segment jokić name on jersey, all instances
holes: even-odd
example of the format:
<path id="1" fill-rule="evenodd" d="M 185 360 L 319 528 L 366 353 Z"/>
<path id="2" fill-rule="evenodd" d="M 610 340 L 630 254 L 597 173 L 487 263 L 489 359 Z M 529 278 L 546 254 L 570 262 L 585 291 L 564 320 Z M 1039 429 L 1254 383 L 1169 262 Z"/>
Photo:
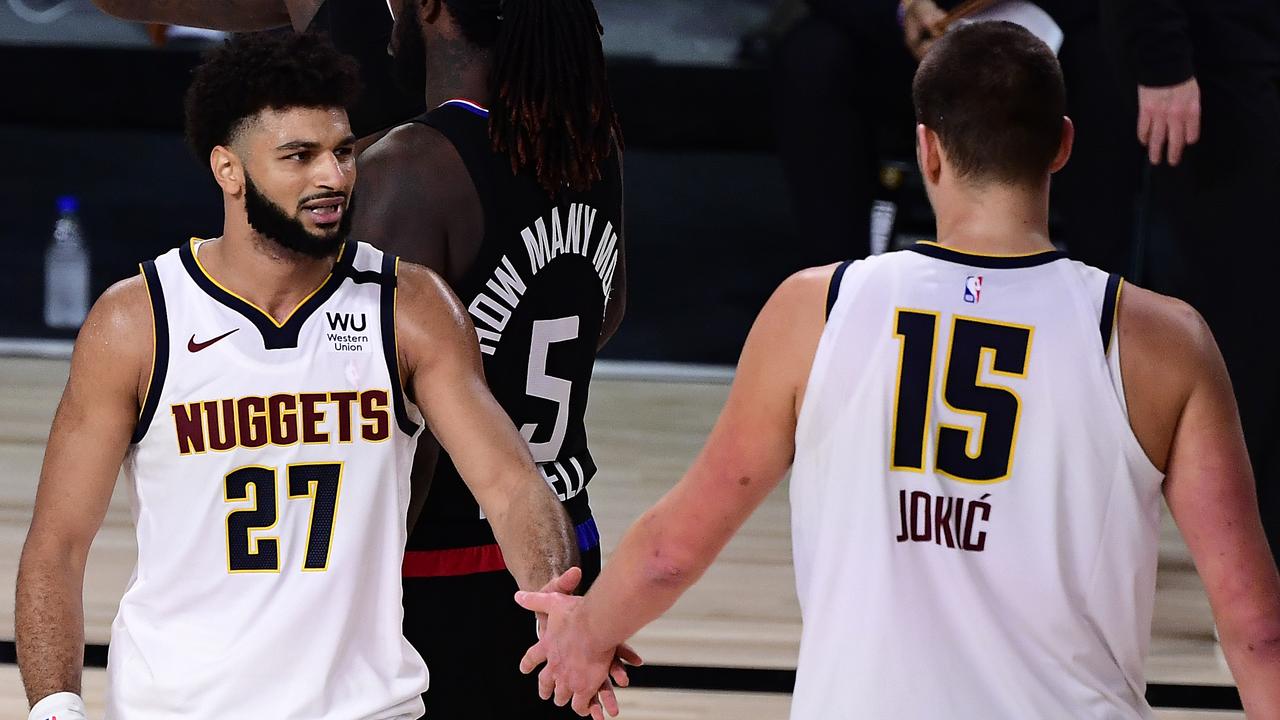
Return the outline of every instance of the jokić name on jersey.
<path id="1" fill-rule="evenodd" d="M 975 500 L 958 497 L 936 495 L 920 490 L 911 491 L 899 490 L 899 527 L 896 542 L 930 542 L 949 548 L 973 552 L 984 552 L 986 545 L 987 532 L 984 528 L 990 520 L 992 507 L 987 501 L 992 496 L 988 493 Z"/>
<path id="2" fill-rule="evenodd" d="M 359 391 L 315 392 L 207 400 L 171 405 L 179 453 L 184 456 L 212 451 L 224 452 L 239 448 L 255 449 L 269 446 L 280 446 L 351 443 L 357 439 L 373 443 L 386 441 L 392 434 L 390 392 L 384 388 Z"/>

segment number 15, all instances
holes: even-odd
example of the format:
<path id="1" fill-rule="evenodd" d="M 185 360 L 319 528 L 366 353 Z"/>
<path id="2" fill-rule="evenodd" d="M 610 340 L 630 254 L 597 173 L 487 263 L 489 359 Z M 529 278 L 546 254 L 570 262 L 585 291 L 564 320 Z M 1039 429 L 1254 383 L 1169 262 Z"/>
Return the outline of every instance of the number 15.
<path id="1" fill-rule="evenodd" d="M 964 483 L 996 483 L 1007 479 L 1011 473 L 1022 406 L 1021 398 L 1012 387 L 982 382 L 984 368 L 994 375 L 1018 379 L 1026 379 L 1034 327 L 959 316 L 954 316 L 943 375 L 942 400 L 950 410 L 979 418 L 976 452 L 970 452 L 970 428 L 939 423 L 935 448 L 934 471 Z M 901 341 L 891 449 L 891 470 L 925 471 L 924 451 L 929 430 L 934 383 L 935 350 L 940 315 L 935 312 L 899 309 L 895 317 L 895 337 Z"/>

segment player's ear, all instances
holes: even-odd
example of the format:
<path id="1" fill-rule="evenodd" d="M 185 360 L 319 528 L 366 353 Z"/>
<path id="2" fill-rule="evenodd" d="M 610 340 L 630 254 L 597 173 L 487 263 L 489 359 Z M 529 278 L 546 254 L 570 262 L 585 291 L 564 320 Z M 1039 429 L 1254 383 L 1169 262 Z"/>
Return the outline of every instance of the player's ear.
<path id="1" fill-rule="evenodd" d="M 433 26 L 442 18 L 444 10 L 444 0 L 410 0 L 410 4 L 417 6 L 423 26 Z"/>
<path id="2" fill-rule="evenodd" d="M 931 184 L 935 184 L 940 180 L 942 165 L 942 156 L 940 143 L 936 133 L 923 124 L 918 124 L 916 130 L 917 159 L 921 171 L 926 180 Z"/>
<path id="3" fill-rule="evenodd" d="M 220 145 L 211 150 L 210 163 L 215 180 L 226 194 L 236 197 L 242 192 L 244 185 L 244 175 L 243 166 L 237 155 L 228 147 Z"/>
<path id="4" fill-rule="evenodd" d="M 1062 169 L 1067 163 L 1073 150 L 1075 132 L 1073 123 L 1069 117 L 1064 116 L 1062 132 L 1059 149 L 1049 169 L 1050 173 L 1055 173 Z"/>

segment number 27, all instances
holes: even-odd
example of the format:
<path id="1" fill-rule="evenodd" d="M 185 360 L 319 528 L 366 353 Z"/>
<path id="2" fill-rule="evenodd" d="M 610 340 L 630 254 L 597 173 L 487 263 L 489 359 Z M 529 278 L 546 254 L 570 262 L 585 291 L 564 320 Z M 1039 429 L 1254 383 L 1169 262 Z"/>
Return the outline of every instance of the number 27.
<path id="1" fill-rule="evenodd" d="M 278 522 L 276 467 L 246 466 L 236 469 L 224 477 L 224 500 L 229 503 L 253 499 L 253 507 L 231 511 L 226 518 L 228 572 L 233 573 L 278 573 L 280 569 L 281 544 L 279 537 L 254 537 L 251 531 L 272 529 Z M 310 499 L 312 503 L 306 556 L 302 568 L 304 572 L 327 571 L 343 469 L 343 463 L 299 463 L 286 466 L 289 499 Z"/>

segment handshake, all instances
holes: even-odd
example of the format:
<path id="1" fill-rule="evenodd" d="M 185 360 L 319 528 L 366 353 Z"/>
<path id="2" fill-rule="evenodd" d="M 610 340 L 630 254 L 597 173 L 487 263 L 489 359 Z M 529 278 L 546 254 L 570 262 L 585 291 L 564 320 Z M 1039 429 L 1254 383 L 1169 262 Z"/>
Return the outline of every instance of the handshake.
<path id="1" fill-rule="evenodd" d="M 545 700 L 552 698 L 558 707 L 569 704 L 579 716 L 604 720 L 606 714 L 614 717 L 620 712 L 613 686 L 626 687 L 630 684 L 626 667 L 644 664 L 642 659 L 629 645 L 600 641 L 599 630 L 588 625 L 587 614 L 582 611 L 585 598 L 573 594 L 582 580 L 582 571 L 574 566 L 537 592 L 516 592 L 515 599 L 519 605 L 538 614 L 538 642 L 527 651 L 520 663 L 520 672 L 528 674 L 543 666 L 538 676 L 539 695 Z"/>

